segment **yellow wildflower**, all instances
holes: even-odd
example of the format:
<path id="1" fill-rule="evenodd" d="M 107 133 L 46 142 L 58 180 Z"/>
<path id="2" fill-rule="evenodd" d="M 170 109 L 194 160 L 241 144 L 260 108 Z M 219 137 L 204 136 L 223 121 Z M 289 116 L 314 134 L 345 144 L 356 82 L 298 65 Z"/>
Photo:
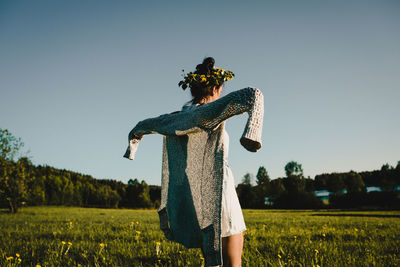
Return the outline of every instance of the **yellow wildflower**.
<path id="1" fill-rule="evenodd" d="M 136 220 L 136 224 L 139 224 L 138 220 L 137 222 Z"/>
<path id="2" fill-rule="evenodd" d="M 67 243 L 64 241 L 60 242 L 64 245 Z"/>
<path id="3" fill-rule="evenodd" d="M 18 262 L 21 262 L 22 261 L 19 257 L 18 260 Z"/>
<path id="4" fill-rule="evenodd" d="M 99 246 L 102 248 L 104 248 L 105 244 L 104 243 L 100 243 Z"/>
<path id="5" fill-rule="evenodd" d="M 325 237 L 326 235 L 327 234 L 323 233 L 322 236 Z"/>
<path id="6" fill-rule="evenodd" d="M 7 257 L 6 260 L 9 261 L 13 259 L 13 257 L 11 256 L 9 257 Z"/>
<path id="7" fill-rule="evenodd" d="M 281 258 L 281 256 L 282 255 L 278 254 L 278 258 Z"/>
<path id="8" fill-rule="evenodd" d="M 16 257 L 20 257 L 20 254 L 16 253 Z"/>
<path id="9" fill-rule="evenodd" d="M 205 260 L 204 257 L 200 257 L 200 260 L 203 261 Z"/>
<path id="10" fill-rule="evenodd" d="M 179 254 L 182 254 L 182 251 L 178 251 Z"/>
<path id="11" fill-rule="evenodd" d="M 34 267 L 40 267 L 42 266 L 38 264 Z"/>
<path id="12" fill-rule="evenodd" d="M 359 230 L 356 228 L 353 229 L 357 232 Z"/>
<path id="13" fill-rule="evenodd" d="M 70 242 L 68 242 L 68 245 L 71 246 L 73 244 Z"/>
<path id="14" fill-rule="evenodd" d="M 162 244 L 160 242 L 156 242 L 156 245 L 159 246 Z"/>
<path id="15" fill-rule="evenodd" d="M 319 253 L 320 252 L 316 249 L 315 248 L 315 253 Z"/>
<path id="16" fill-rule="evenodd" d="M 141 233 L 140 231 L 136 231 L 136 232 L 139 236 Z"/>

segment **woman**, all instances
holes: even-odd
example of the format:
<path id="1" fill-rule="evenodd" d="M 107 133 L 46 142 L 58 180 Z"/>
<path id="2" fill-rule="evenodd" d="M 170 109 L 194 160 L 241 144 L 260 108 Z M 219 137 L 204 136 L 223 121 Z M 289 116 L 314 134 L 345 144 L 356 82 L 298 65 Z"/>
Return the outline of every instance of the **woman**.
<path id="1" fill-rule="evenodd" d="M 243 232 L 246 228 L 241 209 L 235 188 L 234 178 L 230 169 L 227 163 L 227 157 L 225 157 L 226 165 L 223 180 L 221 230 L 223 260 L 224 266 L 241 266 L 241 258 L 243 246 Z M 193 108 L 199 105 L 209 103 L 220 98 L 224 80 L 219 81 L 217 80 L 215 85 L 209 85 L 203 82 L 199 84 L 193 81 L 189 85 L 193 98 L 191 102 Z M 207 76 L 213 73 L 215 61 L 211 56 L 203 60 L 202 64 L 197 65 L 196 70 L 194 74 Z M 229 137 L 226 131 L 224 129 L 224 142 L 227 150 L 229 146 Z M 226 79 L 231 79 L 234 75 L 232 72 L 231 76 L 228 71 L 224 71 L 226 74 Z M 185 83 L 179 84 L 184 85 Z"/>
<path id="2" fill-rule="evenodd" d="M 240 142 L 248 151 L 256 152 L 261 146 L 261 134 L 263 115 L 263 97 L 261 91 L 255 88 L 246 88 L 231 93 L 224 97 L 220 98 L 222 87 L 224 82 L 235 77 L 232 72 L 214 67 L 214 58 L 205 58 L 203 63 L 198 65 L 195 72 L 189 72 L 179 84 L 184 89 L 189 87 L 193 97 L 192 101 L 184 106 L 180 112 L 170 114 L 166 114 L 139 122 L 129 134 L 129 146 L 124 156 L 133 159 L 139 142 L 145 134 L 154 133 L 164 134 L 161 203 L 158 211 L 160 218 L 160 227 L 167 239 L 181 243 L 188 248 L 195 247 L 201 247 L 207 265 L 240 266 L 243 244 L 243 232 L 246 228 L 236 192 L 232 173 L 227 164 L 227 158 L 229 138 L 224 128 L 224 121 L 230 117 L 245 112 L 249 112 L 249 118 Z"/>

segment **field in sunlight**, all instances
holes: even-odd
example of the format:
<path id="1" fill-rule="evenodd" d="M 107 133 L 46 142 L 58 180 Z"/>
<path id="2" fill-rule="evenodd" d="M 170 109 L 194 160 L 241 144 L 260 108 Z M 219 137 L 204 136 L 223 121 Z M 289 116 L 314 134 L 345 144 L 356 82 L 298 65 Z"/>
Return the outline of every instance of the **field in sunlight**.
<path id="1" fill-rule="evenodd" d="M 166 240 L 159 228 L 158 216 L 156 210 L 134 210 L 79 208 L 74 207 L 23 207 L 18 214 L 8 214 L 5 210 L 0 213 L 0 266 L 20 265 L 25 266 L 97 266 L 200 266 L 204 264 L 199 249 L 186 249 L 181 245 Z M 246 225 L 243 258 L 243 266 L 400 266 L 400 211 L 306 211 L 284 210 L 244 210 Z"/>

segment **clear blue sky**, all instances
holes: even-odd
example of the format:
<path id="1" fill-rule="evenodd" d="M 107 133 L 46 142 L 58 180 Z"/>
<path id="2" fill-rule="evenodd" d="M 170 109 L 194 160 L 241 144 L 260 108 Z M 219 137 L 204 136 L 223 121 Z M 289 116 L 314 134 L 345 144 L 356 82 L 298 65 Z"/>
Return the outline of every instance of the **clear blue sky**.
<path id="1" fill-rule="evenodd" d="M 246 114 L 227 121 L 227 130 L 230 136 L 230 150 L 229 161 L 237 184 L 246 172 L 256 173 L 259 166 L 265 165 L 272 179 L 283 176 L 285 163 L 294 159 L 303 165 L 304 174 L 313 178 L 317 174 L 328 172 L 360 171 L 378 169 L 386 162 L 394 166 L 400 158 L 400 1 L 125 1 L 8 1 L 0 0 L 0 128 L 6 128 L 24 141 L 34 164 L 48 165 L 92 175 L 96 178 L 109 178 L 126 182 L 131 178 L 143 179 L 150 184 L 160 184 L 162 139 L 160 135 L 146 136 L 141 143 L 134 162 L 121 157 L 126 150 L 128 133 L 139 120 L 177 110 L 190 98 L 189 93 L 176 86 L 181 78 L 181 68 L 190 71 L 208 55 L 216 58 L 216 66 L 231 70 L 236 74 L 236 78 L 225 85 L 224 93 L 250 86 L 260 87 L 265 97 L 265 112 L 262 149 L 257 153 L 248 152 L 240 146 L 239 139 L 246 121 Z"/>

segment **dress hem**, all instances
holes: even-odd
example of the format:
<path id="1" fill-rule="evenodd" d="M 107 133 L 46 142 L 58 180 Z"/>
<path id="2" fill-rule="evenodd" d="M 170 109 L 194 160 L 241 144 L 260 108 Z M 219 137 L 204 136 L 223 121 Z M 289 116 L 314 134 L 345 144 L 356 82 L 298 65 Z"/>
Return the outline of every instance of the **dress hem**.
<path id="1" fill-rule="evenodd" d="M 227 237 L 241 233 L 245 231 L 246 230 L 248 229 L 246 227 L 238 231 L 232 231 L 223 235 L 220 236 L 222 237 Z"/>

